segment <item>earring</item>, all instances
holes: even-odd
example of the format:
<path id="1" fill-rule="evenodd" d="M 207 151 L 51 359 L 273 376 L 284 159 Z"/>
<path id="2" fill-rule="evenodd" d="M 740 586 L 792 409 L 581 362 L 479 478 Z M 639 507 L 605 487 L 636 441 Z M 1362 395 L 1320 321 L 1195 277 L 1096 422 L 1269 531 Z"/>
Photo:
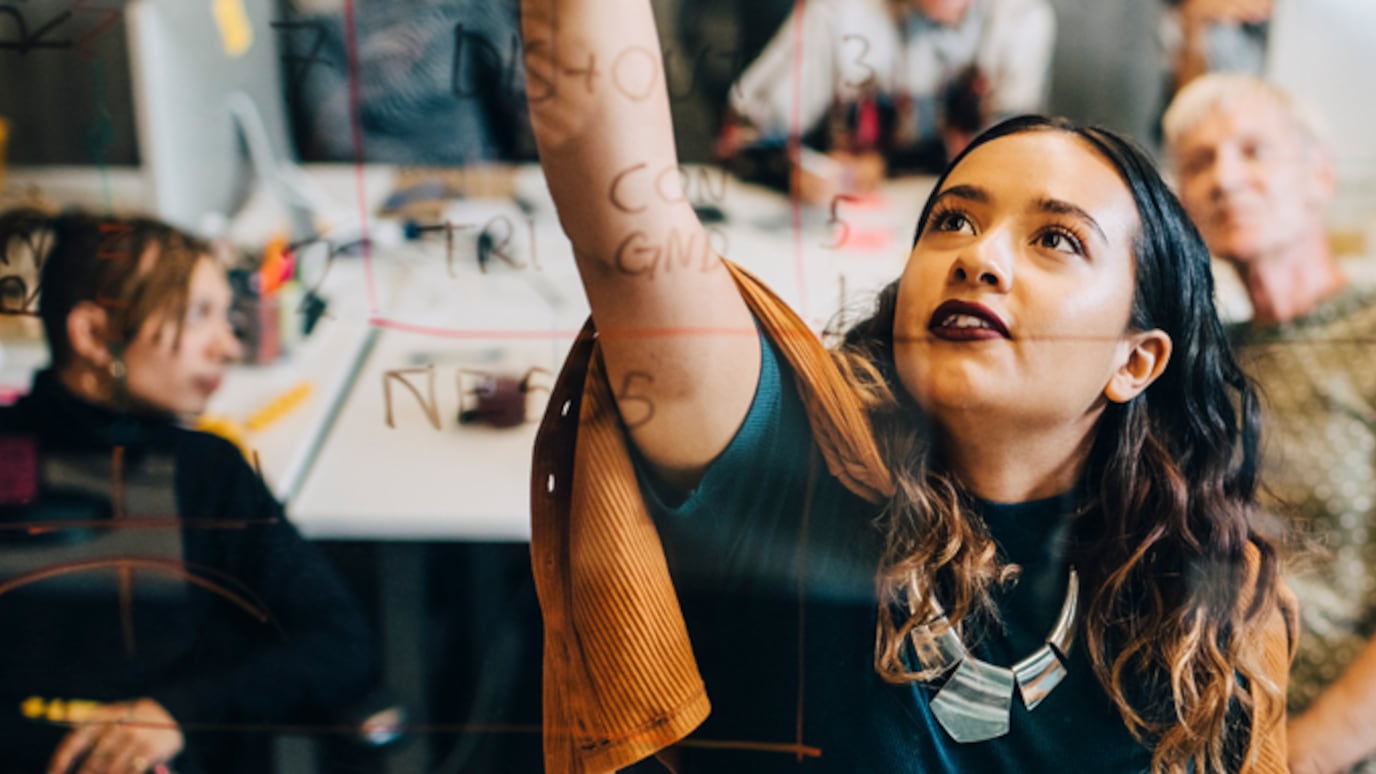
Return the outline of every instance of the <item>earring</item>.
<path id="1" fill-rule="evenodd" d="M 127 368 L 123 356 L 122 346 L 115 344 L 109 346 L 110 359 L 108 370 L 112 385 L 112 397 L 116 405 L 124 405 L 128 399 Z"/>

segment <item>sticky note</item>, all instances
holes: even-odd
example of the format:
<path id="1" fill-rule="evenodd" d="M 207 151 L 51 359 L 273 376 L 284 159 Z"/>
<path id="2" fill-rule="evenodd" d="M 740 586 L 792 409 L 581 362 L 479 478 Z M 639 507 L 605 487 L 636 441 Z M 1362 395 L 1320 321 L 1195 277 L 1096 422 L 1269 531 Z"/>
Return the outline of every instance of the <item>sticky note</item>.
<path id="1" fill-rule="evenodd" d="M 249 49 L 253 42 L 253 33 L 250 21 L 242 0 L 213 0 L 213 14 L 218 27 L 225 52 L 231 57 L 239 57 Z"/>

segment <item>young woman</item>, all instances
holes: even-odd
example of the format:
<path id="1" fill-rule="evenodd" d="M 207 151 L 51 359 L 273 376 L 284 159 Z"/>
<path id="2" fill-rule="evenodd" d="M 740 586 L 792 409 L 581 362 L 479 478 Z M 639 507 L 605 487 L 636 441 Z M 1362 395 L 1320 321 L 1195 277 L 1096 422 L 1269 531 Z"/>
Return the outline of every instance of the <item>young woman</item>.
<path id="1" fill-rule="evenodd" d="M 707 244 L 691 210 L 675 196 L 631 188 L 626 170 L 671 170 L 675 162 L 667 105 L 656 68 L 630 69 L 628 50 L 656 50 L 648 3 L 526 0 L 523 11 L 531 82 L 552 83 L 570 63 L 623 62 L 620 78 L 655 89 L 577 88 L 570 80 L 532 104 L 542 162 L 582 274 L 596 324 L 575 345 L 536 443 L 532 554 L 545 622 L 545 750 L 549 771 L 609 771 L 655 755 L 671 771 L 1284 771 L 1283 700 L 1293 617 L 1271 545 L 1251 527 L 1256 465 L 1256 398 L 1232 359 L 1213 307 L 1207 250 L 1145 156 L 1112 134 L 1036 118 L 1009 120 L 977 138 L 935 185 L 903 275 L 882 293 L 876 310 L 829 356 L 799 319 L 750 277 L 726 262 L 651 265 L 626 245 Z"/>
<path id="2" fill-rule="evenodd" d="M 259 770 L 269 749 L 263 724 L 325 720 L 372 685 L 374 668 L 369 633 L 356 604 L 323 558 L 301 538 L 235 446 L 183 426 L 203 409 L 241 349 L 228 319 L 232 291 L 208 244 L 155 221 L 17 210 L 0 215 L 0 244 L 9 266 L 25 265 L 25 252 L 41 267 L 38 310 L 53 359 L 22 400 L 0 411 L 0 438 L 11 464 L 4 503 L 0 503 L 0 627 L 8 633 L 0 647 L 0 755 L 8 770 L 128 774 L 170 764 L 179 772 Z M 20 475 L 36 497 L 13 496 L 25 488 Z"/>

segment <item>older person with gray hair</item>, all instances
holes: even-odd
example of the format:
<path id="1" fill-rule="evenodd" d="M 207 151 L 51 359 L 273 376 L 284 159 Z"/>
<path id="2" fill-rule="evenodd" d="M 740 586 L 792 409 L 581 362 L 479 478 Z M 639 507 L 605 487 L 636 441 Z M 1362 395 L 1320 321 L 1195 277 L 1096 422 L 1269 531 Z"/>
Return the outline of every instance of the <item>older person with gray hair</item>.
<path id="1" fill-rule="evenodd" d="M 1262 386 L 1267 420 L 1264 477 L 1272 509 L 1292 516 L 1297 535 L 1307 548 L 1292 561 L 1290 583 L 1300 599 L 1303 632 L 1290 683 L 1290 761 L 1294 772 L 1376 771 L 1376 642 L 1376 462 L 1376 365 L 1368 344 L 1376 335 L 1376 291 L 1349 281 L 1334 257 L 1326 235 L 1323 209 L 1335 191 L 1334 162 L 1321 121 L 1300 100 L 1266 81 L 1247 75 L 1215 74 L 1196 79 L 1178 94 L 1163 119 L 1167 151 L 1177 177 L 1180 197 L 1214 254 L 1238 269 L 1255 314 L 1234 332 L 1240 362 Z"/>

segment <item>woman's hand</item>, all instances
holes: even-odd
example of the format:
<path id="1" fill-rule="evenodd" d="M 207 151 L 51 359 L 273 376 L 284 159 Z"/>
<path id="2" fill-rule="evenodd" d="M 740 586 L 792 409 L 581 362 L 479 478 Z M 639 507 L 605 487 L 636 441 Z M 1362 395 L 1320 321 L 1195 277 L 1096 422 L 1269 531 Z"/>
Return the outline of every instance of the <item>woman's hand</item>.
<path id="1" fill-rule="evenodd" d="M 57 747 L 48 767 L 48 774 L 141 774 L 169 761 L 184 749 L 184 737 L 177 721 L 157 702 L 147 697 L 131 701 L 102 705 L 72 719 L 75 727 Z M 79 769 L 72 768 L 77 761 L 82 761 Z"/>

